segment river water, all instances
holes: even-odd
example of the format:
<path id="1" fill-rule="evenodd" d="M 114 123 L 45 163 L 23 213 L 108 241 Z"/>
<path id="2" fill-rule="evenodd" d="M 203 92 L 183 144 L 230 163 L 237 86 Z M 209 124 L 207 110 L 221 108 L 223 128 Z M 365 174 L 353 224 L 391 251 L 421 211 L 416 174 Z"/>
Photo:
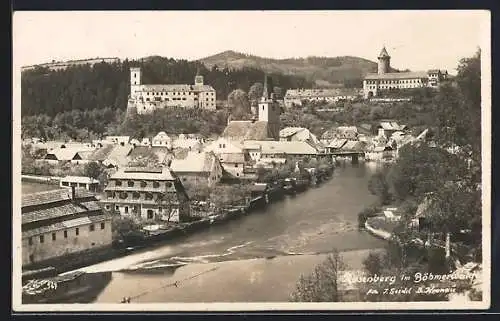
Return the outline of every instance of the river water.
<path id="1" fill-rule="evenodd" d="M 291 290 L 301 274 L 308 273 L 332 250 L 347 251 L 346 260 L 358 268 L 368 249 L 383 248 L 384 242 L 357 228 L 357 213 L 377 200 L 367 189 L 368 180 L 375 170 L 374 165 L 362 163 L 354 165 L 342 163 L 335 170 L 334 177 L 324 184 L 293 197 L 288 197 L 270 205 L 265 209 L 240 218 L 161 245 L 120 258 L 81 269 L 88 272 L 112 271 L 112 280 L 94 301 L 98 303 L 116 303 L 125 296 L 133 297 L 134 302 L 211 302 L 286 301 Z"/>

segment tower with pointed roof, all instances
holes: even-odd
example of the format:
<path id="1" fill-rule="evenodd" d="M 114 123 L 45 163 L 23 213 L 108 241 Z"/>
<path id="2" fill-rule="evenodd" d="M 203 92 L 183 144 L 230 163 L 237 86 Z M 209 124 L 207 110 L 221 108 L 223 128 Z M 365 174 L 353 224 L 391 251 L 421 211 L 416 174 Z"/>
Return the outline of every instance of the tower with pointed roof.
<path id="1" fill-rule="evenodd" d="M 198 69 L 197 67 L 197 72 L 195 78 L 195 85 L 199 86 L 203 86 L 204 85 L 204 81 L 203 77 L 200 73 L 199 67 Z"/>
<path id="2" fill-rule="evenodd" d="M 267 122 L 268 133 L 268 137 L 275 140 L 279 140 L 280 122 L 280 118 L 281 110 L 279 105 L 276 101 L 274 97 L 272 86 L 272 80 L 266 74 L 264 80 L 263 93 L 261 99 L 258 105 L 258 120 L 263 122 Z"/>
<path id="3" fill-rule="evenodd" d="M 384 45 L 378 57 L 378 74 L 384 74 L 390 72 L 390 57 L 385 47 Z"/>

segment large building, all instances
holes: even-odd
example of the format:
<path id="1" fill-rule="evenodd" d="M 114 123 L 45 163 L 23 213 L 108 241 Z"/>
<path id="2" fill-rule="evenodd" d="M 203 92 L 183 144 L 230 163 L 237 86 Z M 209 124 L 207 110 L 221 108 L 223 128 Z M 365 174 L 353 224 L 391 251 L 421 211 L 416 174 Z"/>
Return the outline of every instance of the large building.
<path id="1" fill-rule="evenodd" d="M 167 167 L 157 168 L 148 168 L 137 167 L 120 169 L 110 177 L 107 185 L 105 189 L 105 196 L 101 201 L 105 206 L 105 210 L 118 212 L 122 215 L 135 216 L 139 218 L 151 220 L 156 219 L 172 222 L 178 222 L 185 215 L 189 215 L 189 210 L 188 197 L 181 182 Z"/>
<path id="2" fill-rule="evenodd" d="M 363 86 L 364 97 L 369 98 L 383 95 L 383 91 L 388 91 L 396 89 L 411 89 L 428 87 L 431 88 L 438 88 L 441 81 L 447 78 L 447 71 L 435 70 L 408 72 L 391 72 L 390 59 L 391 59 L 385 47 L 383 47 L 378 57 L 378 72 L 368 74 L 364 77 Z"/>
<path id="3" fill-rule="evenodd" d="M 129 96 L 128 107 L 129 111 L 135 110 L 139 114 L 150 113 L 157 109 L 168 107 L 182 107 L 189 108 L 216 109 L 216 91 L 212 86 L 204 84 L 203 76 L 198 73 L 195 77 L 195 81 L 193 85 L 187 84 L 142 84 L 141 68 L 136 67 L 130 68 L 131 79 L 130 98 Z"/>
<path id="4" fill-rule="evenodd" d="M 95 196 L 84 189 L 77 189 L 73 187 L 24 195 L 22 199 L 22 261 L 25 266 L 83 251 L 105 247 L 110 245 L 112 241 L 111 222 L 111 217 L 103 212 Z"/>

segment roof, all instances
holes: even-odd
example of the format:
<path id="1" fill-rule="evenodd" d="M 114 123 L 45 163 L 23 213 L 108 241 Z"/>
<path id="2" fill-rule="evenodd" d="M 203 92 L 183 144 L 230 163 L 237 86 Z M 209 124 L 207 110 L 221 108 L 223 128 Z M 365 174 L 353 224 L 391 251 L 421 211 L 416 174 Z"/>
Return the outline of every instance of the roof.
<path id="1" fill-rule="evenodd" d="M 25 207 L 51 203 L 58 202 L 71 199 L 71 190 L 67 188 L 62 188 L 54 190 L 25 194 L 22 197 L 22 207 Z M 84 189 L 75 188 L 75 198 L 77 199 L 81 198 L 96 197 L 92 193 Z"/>
<path id="2" fill-rule="evenodd" d="M 288 137 L 293 135 L 297 133 L 298 132 L 302 131 L 306 128 L 298 127 L 287 127 L 283 129 L 279 132 L 280 137 Z"/>
<path id="3" fill-rule="evenodd" d="M 99 181 L 93 178 L 84 176 L 66 176 L 62 178 L 61 177 L 61 181 L 73 182 L 78 183 L 91 184 L 95 183 L 99 183 Z"/>
<path id="4" fill-rule="evenodd" d="M 252 140 L 265 140 L 271 137 L 268 126 L 268 122 L 262 121 L 230 121 L 221 136 L 233 139 Z"/>
<path id="5" fill-rule="evenodd" d="M 330 144 L 326 147 L 338 149 L 342 147 L 347 141 L 347 139 L 335 139 L 330 142 Z"/>
<path id="6" fill-rule="evenodd" d="M 289 98 L 298 98 L 319 97 L 330 97 L 353 96 L 358 96 L 360 93 L 359 89 L 345 88 L 326 88 L 322 89 L 288 89 L 284 97 Z"/>
<path id="7" fill-rule="evenodd" d="M 161 139 L 170 140 L 171 138 L 170 136 L 163 131 L 159 132 L 156 136 L 154 136 L 153 140 L 157 140 Z"/>
<path id="8" fill-rule="evenodd" d="M 108 220 L 111 220 L 111 216 L 104 214 L 98 215 L 86 216 L 78 218 L 55 223 L 54 224 L 46 225 L 24 231 L 22 233 L 22 237 L 26 238 L 38 235 L 52 232 L 64 229 L 86 225 L 93 223 L 96 223 Z"/>
<path id="9" fill-rule="evenodd" d="M 220 161 L 224 163 L 243 163 L 246 161 L 245 158 L 245 154 L 243 153 L 225 153 L 227 154 L 223 154 L 219 155 Z"/>
<path id="10" fill-rule="evenodd" d="M 175 172 L 210 172 L 212 165 L 215 160 L 215 155 L 210 152 L 189 152 L 186 158 L 182 159 L 173 159 L 170 165 L 171 170 Z"/>
<path id="11" fill-rule="evenodd" d="M 347 141 L 341 148 L 342 150 L 351 151 L 360 151 L 363 147 L 363 143 L 358 141 Z"/>
<path id="12" fill-rule="evenodd" d="M 405 129 L 406 127 L 406 125 L 400 125 L 396 122 L 394 122 L 384 121 L 380 123 L 379 127 L 381 127 L 385 130 L 391 130 L 400 131 Z"/>
<path id="13" fill-rule="evenodd" d="M 175 178 L 171 171 L 167 167 L 159 168 L 130 167 L 128 168 L 124 168 L 119 170 L 110 177 L 110 179 L 121 179 L 128 180 L 126 179 L 135 180 L 174 180 Z"/>
<path id="14" fill-rule="evenodd" d="M 107 144 L 102 147 L 93 151 L 86 155 L 84 155 L 85 159 L 95 161 L 104 161 L 114 149 L 115 145 L 111 145 Z"/>
<path id="15" fill-rule="evenodd" d="M 90 152 L 94 150 L 96 148 L 91 147 L 81 146 L 80 147 L 76 147 L 56 148 L 46 154 L 49 155 L 54 154 L 58 161 L 59 160 L 68 160 L 68 161 L 73 159 L 77 153 L 82 152 Z"/>
<path id="16" fill-rule="evenodd" d="M 247 141 L 244 143 L 253 145 L 257 144 L 261 146 L 262 152 L 264 154 L 291 154 L 289 155 L 300 154 L 298 155 L 307 154 L 311 155 L 313 154 L 317 154 L 317 150 L 312 146 L 308 143 L 303 141 Z"/>
<path id="17" fill-rule="evenodd" d="M 209 85 L 198 85 L 178 84 L 145 84 L 141 85 L 139 91 L 164 92 L 180 92 L 201 91 L 216 91 L 213 87 Z"/>
<path id="18" fill-rule="evenodd" d="M 385 47 L 386 46 L 384 46 L 381 51 L 378 57 L 381 58 L 385 57 L 389 57 L 390 59 L 390 57 Z"/>
<path id="19" fill-rule="evenodd" d="M 428 73 L 425 71 L 418 71 L 414 72 L 410 72 L 388 73 L 382 74 L 374 73 L 370 73 L 365 76 L 366 81 L 367 80 L 388 79 L 413 79 L 428 78 Z"/>
<path id="20" fill-rule="evenodd" d="M 47 207 L 31 211 L 28 211 L 22 214 L 22 224 L 25 224 L 44 220 L 57 218 L 77 214 L 84 213 L 92 211 L 97 211 L 101 210 L 99 203 L 96 199 L 88 201 L 75 203 L 68 200 L 64 203 L 58 204 L 51 207 Z"/>
<path id="21" fill-rule="evenodd" d="M 126 165 L 128 162 L 127 156 L 129 155 L 134 148 L 132 145 L 127 145 L 123 146 L 119 145 L 114 145 L 113 148 L 107 156 L 106 160 L 110 163 L 116 165 Z"/>

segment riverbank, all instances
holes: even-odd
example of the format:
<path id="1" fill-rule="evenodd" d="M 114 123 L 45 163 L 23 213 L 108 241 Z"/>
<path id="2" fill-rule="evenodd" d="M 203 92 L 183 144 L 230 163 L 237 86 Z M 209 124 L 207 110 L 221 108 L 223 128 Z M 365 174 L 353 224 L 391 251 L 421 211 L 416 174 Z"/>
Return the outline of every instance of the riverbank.
<path id="1" fill-rule="evenodd" d="M 308 274 L 319 264 L 325 260 L 328 254 L 321 254 L 280 256 L 267 258 L 228 261 L 202 264 L 198 263 L 185 265 L 177 268 L 171 268 L 114 272 L 111 281 L 106 288 L 98 295 L 93 303 L 118 303 L 125 296 L 131 297 L 132 303 L 195 302 L 287 302 L 290 294 L 293 291 L 300 276 Z M 371 250 L 354 250 L 340 253 L 349 269 L 358 270 L 363 268 L 362 262 Z"/>
<path id="2" fill-rule="evenodd" d="M 221 210 L 219 214 L 214 214 L 204 218 L 190 222 L 180 223 L 167 228 L 149 232 L 141 239 L 131 244 L 124 243 L 117 247 L 111 247 L 99 250 L 94 256 L 92 252 L 64 257 L 55 258 L 45 262 L 41 262 L 35 265 L 26 267 L 22 272 L 26 271 L 28 275 L 32 270 L 50 267 L 55 267 L 58 274 L 64 273 L 87 266 L 129 255 L 139 250 L 164 244 L 177 238 L 189 235 L 208 228 L 214 225 L 226 224 L 228 222 L 252 213 L 256 211 L 265 209 L 270 204 L 283 200 L 285 192 L 281 189 L 274 187 L 269 189 L 261 195 L 253 198 L 245 205 L 239 206 L 231 206 Z M 294 195 L 304 192 L 309 188 L 300 188 L 295 191 Z M 330 176 L 322 179 L 323 183 L 332 177 Z M 30 280 L 26 276 L 25 281 Z"/>

